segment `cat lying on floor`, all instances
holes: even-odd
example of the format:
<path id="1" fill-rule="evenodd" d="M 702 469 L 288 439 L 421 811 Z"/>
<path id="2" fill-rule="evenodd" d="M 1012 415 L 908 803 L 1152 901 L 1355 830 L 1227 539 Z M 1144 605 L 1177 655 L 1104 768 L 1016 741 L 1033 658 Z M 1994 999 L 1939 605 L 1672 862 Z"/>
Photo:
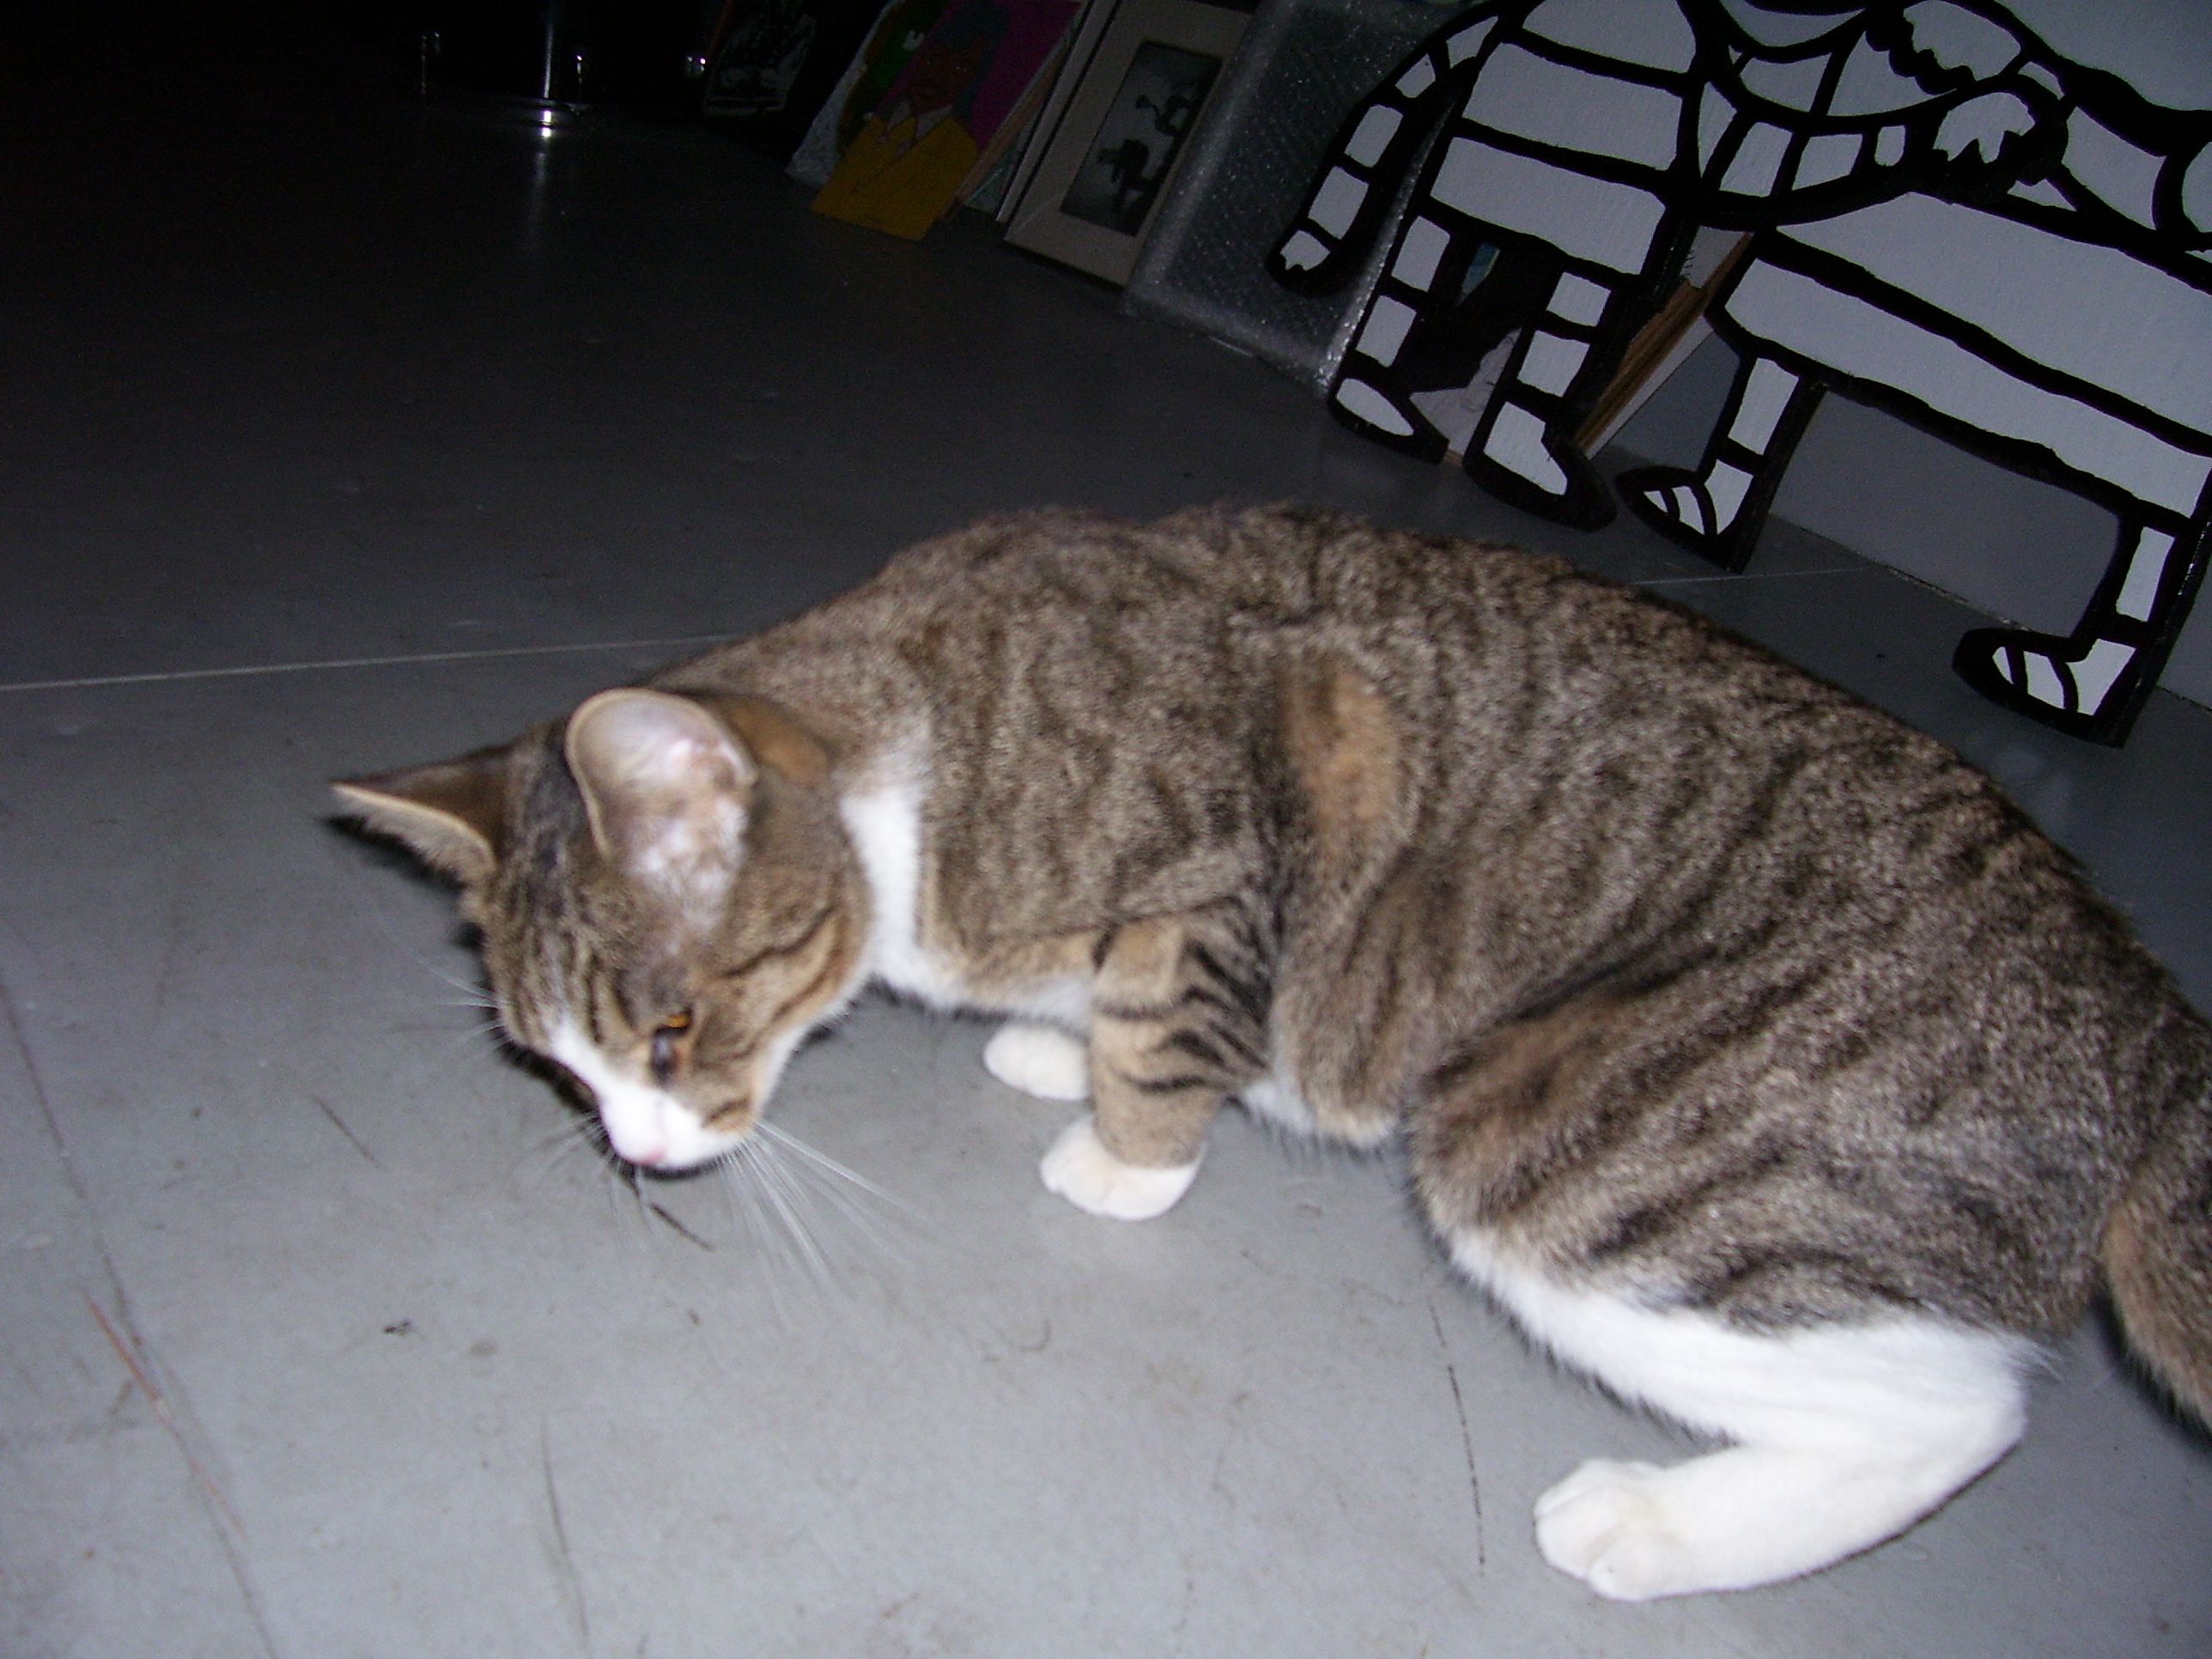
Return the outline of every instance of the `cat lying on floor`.
<path id="1" fill-rule="evenodd" d="M 621 1158 L 671 1172 L 716 1158 L 752 1132 L 793 1048 L 874 980 L 933 1006 L 1010 1016 L 986 1060 L 1015 1087 L 1091 1104 L 1044 1159 L 1045 1184 L 1088 1212 L 1134 1221 L 1165 1212 L 1191 1184 L 1213 1115 L 1230 1099 L 1300 1131 L 1366 1147 L 1404 1135 L 1421 1206 L 1454 1260 L 1545 1346 L 1615 1390 L 1729 1443 L 1674 1467 L 1588 1462 L 1539 1501 L 1536 1541 L 1553 1565 L 1624 1600 L 1748 1586 L 1815 1570 L 1898 1534 L 2001 1457 L 2022 1431 L 2025 1370 L 2109 1285 L 2136 1348 L 2190 1408 L 2212 1418 L 2212 1032 L 2073 866 L 1988 781 L 1933 740 L 1685 613 L 1537 556 L 1296 511 L 1191 512 L 1144 527 L 1059 512 L 988 522 L 907 551 L 857 591 L 463 759 L 336 786 L 350 809 L 459 881 L 506 1031 L 585 1085 Z"/>

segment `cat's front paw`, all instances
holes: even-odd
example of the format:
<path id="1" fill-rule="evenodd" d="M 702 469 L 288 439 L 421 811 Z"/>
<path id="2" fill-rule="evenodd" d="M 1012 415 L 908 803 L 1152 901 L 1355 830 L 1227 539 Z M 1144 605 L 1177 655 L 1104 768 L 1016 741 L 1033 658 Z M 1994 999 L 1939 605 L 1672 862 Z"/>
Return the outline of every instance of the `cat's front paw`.
<path id="1" fill-rule="evenodd" d="M 1127 1164 L 1098 1140 L 1093 1117 L 1085 1116 L 1067 1126 L 1042 1161 L 1040 1171 L 1045 1188 L 1091 1214 L 1126 1220 L 1154 1218 L 1173 1206 L 1187 1191 L 1199 1167 L 1198 1159 L 1185 1167 L 1152 1168 Z"/>
<path id="2" fill-rule="evenodd" d="M 981 1060 L 991 1075 L 1012 1088 L 1039 1098 L 1073 1102 L 1087 1098 L 1090 1092 L 1088 1047 L 1081 1040 L 1055 1027 L 1014 1020 L 1000 1027 L 986 1045 Z"/>

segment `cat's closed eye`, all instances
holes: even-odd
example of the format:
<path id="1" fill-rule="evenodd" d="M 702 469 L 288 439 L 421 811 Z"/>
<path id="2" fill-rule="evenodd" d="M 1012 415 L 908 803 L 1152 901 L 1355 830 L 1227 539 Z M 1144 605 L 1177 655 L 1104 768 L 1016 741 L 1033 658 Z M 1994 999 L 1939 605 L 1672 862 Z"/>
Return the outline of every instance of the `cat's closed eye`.
<path id="1" fill-rule="evenodd" d="M 667 1016 L 654 1030 L 650 1040 L 650 1068 L 655 1081 L 665 1087 L 670 1083 L 680 1063 L 682 1041 L 693 1026 L 693 1016 L 689 1008 Z"/>

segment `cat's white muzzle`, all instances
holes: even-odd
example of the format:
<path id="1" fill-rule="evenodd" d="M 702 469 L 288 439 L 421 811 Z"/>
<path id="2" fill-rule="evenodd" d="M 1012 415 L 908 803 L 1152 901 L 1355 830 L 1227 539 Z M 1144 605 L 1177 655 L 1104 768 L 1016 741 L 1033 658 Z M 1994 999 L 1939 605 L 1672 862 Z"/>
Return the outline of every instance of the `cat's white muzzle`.
<path id="1" fill-rule="evenodd" d="M 612 1149 L 623 1158 L 641 1168 L 670 1172 L 691 1169 L 726 1154 L 740 1144 L 743 1135 L 707 1127 L 690 1107 L 663 1090 L 622 1075 L 572 1023 L 564 1020 L 551 1036 L 550 1054 L 590 1090 Z"/>

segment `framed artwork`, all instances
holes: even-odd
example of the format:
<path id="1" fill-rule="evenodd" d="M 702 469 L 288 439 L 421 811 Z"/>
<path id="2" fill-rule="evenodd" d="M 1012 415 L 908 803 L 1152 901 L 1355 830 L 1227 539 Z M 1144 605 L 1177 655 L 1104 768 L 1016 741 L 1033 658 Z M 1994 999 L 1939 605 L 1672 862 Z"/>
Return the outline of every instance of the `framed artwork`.
<path id="1" fill-rule="evenodd" d="M 830 92 L 793 155 L 787 171 L 791 177 L 818 191 L 828 181 L 864 122 L 927 38 L 944 9 L 945 0 L 885 0 L 866 38 Z"/>
<path id="2" fill-rule="evenodd" d="M 1249 21 L 1246 12 L 1193 0 L 1122 0 L 1048 141 L 1010 222 L 1007 240 L 1116 283 L 1125 283 L 1194 125 Z"/>
<path id="3" fill-rule="evenodd" d="M 1117 9 L 1117 0 L 1087 0 L 1069 36 L 1065 58 L 1047 91 L 1036 117 L 1035 127 L 1024 143 L 995 214 L 1001 225 L 1010 223 L 1054 133 L 1059 130 L 1068 103 L 1083 79 Z"/>
<path id="4" fill-rule="evenodd" d="M 876 18 L 872 0 L 728 0 L 709 51 L 708 82 L 700 110 L 705 118 L 781 160 L 790 157 Z"/>

